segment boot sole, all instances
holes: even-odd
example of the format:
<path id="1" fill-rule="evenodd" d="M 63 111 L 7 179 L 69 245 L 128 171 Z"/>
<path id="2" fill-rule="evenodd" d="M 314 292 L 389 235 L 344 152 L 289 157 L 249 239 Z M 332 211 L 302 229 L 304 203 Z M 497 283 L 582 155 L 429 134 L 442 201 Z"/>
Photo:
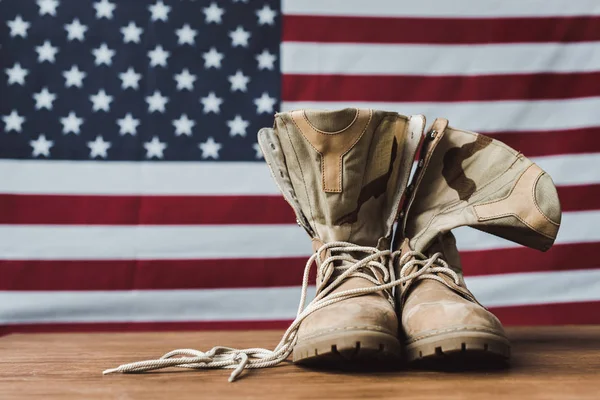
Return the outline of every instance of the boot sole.
<path id="1" fill-rule="evenodd" d="M 457 363 L 466 362 L 475 365 L 490 365 L 500 366 L 506 364 L 510 357 L 510 344 L 507 338 L 487 332 L 469 331 L 456 331 L 431 336 L 406 344 L 406 353 L 407 361 L 417 363 L 421 361 L 427 364 Z"/>
<path id="2" fill-rule="evenodd" d="M 368 361 L 379 361 L 396 359 L 400 358 L 402 346 L 396 336 L 381 332 L 362 330 L 356 330 L 333 333 L 312 338 L 308 340 L 298 342 L 293 349 L 293 362 L 301 364 L 314 364 L 337 365 L 357 361 L 363 362 Z"/>

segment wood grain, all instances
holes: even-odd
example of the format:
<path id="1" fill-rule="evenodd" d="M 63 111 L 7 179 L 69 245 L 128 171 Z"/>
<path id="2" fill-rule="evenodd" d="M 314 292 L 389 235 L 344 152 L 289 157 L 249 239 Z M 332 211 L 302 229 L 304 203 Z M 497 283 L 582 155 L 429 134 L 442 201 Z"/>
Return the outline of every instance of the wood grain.
<path id="1" fill-rule="evenodd" d="M 497 371 L 461 372 L 436 372 L 401 369 L 382 371 L 316 371 L 288 364 L 268 369 L 246 371 L 241 379 L 233 384 L 226 381 L 230 371 L 204 371 L 173 369 L 134 375 L 101 375 L 102 370 L 124 363 L 158 357 L 171 349 L 188 347 L 206 350 L 217 344 L 238 347 L 273 346 L 279 341 L 280 331 L 169 333 L 64 334 L 27 334 L 11 335 L 0 338 L 0 398 L 5 400 L 16 399 L 226 399 L 236 398 L 257 399 L 307 399 L 316 398 L 339 399 L 364 398 L 405 399 L 600 399 L 600 327 L 520 328 L 508 330 L 513 344 L 513 358 L 511 368 Z"/>

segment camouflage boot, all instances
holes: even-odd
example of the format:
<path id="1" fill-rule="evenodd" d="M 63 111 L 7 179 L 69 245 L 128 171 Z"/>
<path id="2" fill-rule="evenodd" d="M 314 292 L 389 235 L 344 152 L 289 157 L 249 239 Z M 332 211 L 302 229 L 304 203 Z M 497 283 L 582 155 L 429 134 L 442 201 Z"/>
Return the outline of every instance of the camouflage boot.
<path id="1" fill-rule="evenodd" d="M 377 286 L 394 280 L 389 261 L 392 230 L 424 127 L 423 116 L 405 117 L 395 113 L 360 109 L 345 109 L 337 111 L 318 111 L 302 110 L 276 114 L 274 129 L 262 129 L 259 133 L 259 143 L 277 185 L 296 213 L 298 224 L 304 228 L 311 237 L 318 267 L 317 280 L 317 298 L 322 306 L 301 320 L 293 350 L 294 362 L 328 361 L 341 355 L 345 358 L 364 358 L 399 355 L 401 347 L 397 337 L 398 323 L 391 290 L 377 291 Z M 357 294 L 340 299 L 335 297 L 348 290 L 354 290 Z"/>
<path id="2" fill-rule="evenodd" d="M 405 239 L 401 245 L 402 255 L 397 267 L 397 277 L 404 277 L 420 269 L 422 275 L 403 284 L 396 297 L 409 361 L 451 354 L 458 356 L 472 354 L 509 359 L 510 347 L 500 321 L 476 300 L 464 284 L 459 256 L 451 229 L 465 225 L 543 251 L 548 250 L 554 242 L 559 228 L 561 212 L 556 189 L 550 176 L 518 152 L 498 141 L 479 134 L 448 127 L 445 119 L 437 119 L 426 138 L 413 182 L 409 187 L 412 194 L 405 207 L 399 236 Z"/>

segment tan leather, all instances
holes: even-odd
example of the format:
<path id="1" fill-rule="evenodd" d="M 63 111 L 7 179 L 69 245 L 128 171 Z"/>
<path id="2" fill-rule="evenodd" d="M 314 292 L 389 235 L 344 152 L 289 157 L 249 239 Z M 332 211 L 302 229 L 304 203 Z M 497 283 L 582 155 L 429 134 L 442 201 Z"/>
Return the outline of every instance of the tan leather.
<path id="1" fill-rule="evenodd" d="M 404 218 L 400 224 L 401 230 L 397 237 L 405 241 L 394 245 L 404 253 L 415 250 L 429 256 L 439 252 L 460 279 L 458 285 L 444 273 L 436 274 L 448 284 L 429 279 L 410 281 L 400 287 L 396 296 L 397 306 L 406 343 L 413 359 L 432 354 L 432 342 L 440 349 L 454 351 L 481 344 L 481 335 L 487 335 L 485 340 L 499 354 L 506 355 L 508 343 L 501 322 L 479 303 L 468 290 L 462 275 L 462 269 L 454 237 L 450 231 L 454 228 L 466 225 L 541 250 L 547 250 L 555 240 L 560 222 L 560 203 L 552 180 L 543 170 L 515 150 L 498 141 L 476 133 L 449 127 L 446 120 L 436 121 L 427 135 L 414 180 L 414 189 L 406 204 Z"/>
<path id="2" fill-rule="evenodd" d="M 310 123 L 306 115 L 304 110 L 293 111 L 290 114 L 295 124 L 301 133 L 321 157 L 322 185 L 323 192 L 342 192 L 343 156 L 351 150 L 365 132 L 372 118 L 372 110 L 357 110 L 355 118 L 349 125 L 342 129 L 334 132 L 326 132 L 317 128 Z"/>
<path id="3" fill-rule="evenodd" d="M 500 199 L 494 201 L 478 204 L 474 206 L 474 210 L 479 222 L 496 219 L 508 216 L 514 216 L 530 228 L 540 234 L 552 239 L 556 237 L 559 227 L 559 223 L 553 221 L 541 211 L 535 197 L 535 190 L 538 181 L 545 172 L 535 164 L 531 164 L 517 180 L 510 193 L 506 196 Z"/>
<path id="4" fill-rule="evenodd" d="M 323 244 L 336 241 L 344 241 L 385 250 L 389 249 L 393 228 L 408 181 L 414 158 L 421 141 L 425 121 L 423 116 L 408 117 L 391 112 L 358 109 L 346 109 L 334 111 L 301 110 L 276 114 L 274 129 L 262 129 L 259 133 L 259 143 L 276 183 L 296 213 L 298 223 L 306 229 L 312 239 L 313 251 L 317 251 Z M 400 347 L 397 337 L 398 321 L 395 309 L 389 293 L 376 292 L 343 300 L 315 311 L 303 320 L 299 328 L 296 348 L 302 350 L 294 353 L 294 360 L 301 360 L 322 352 L 333 352 L 339 342 L 353 346 L 372 346 L 371 351 L 377 353 L 385 347 Z M 332 293 L 353 289 L 375 286 L 369 280 L 356 276 L 347 278 Z M 332 265 L 317 275 L 317 287 L 325 289 L 340 273 Z M 386 343 L 367 340 L 370 332 L 377 332 L 388 338 Z M 364 267 L 360 272 L 381 280 L 381 275 Z M 330 257 L 330 253 L 325 253 L 322 258 Z"/>
<path id="5" fill-rule="evenodd" d="M 415 154 L 420 143 L 425 122 L 422 116 L 404 116 L 396 113 L 374 110 L 345 109 L 334 111 L 295 111 L 276 114 L 274 128 L 261 129 L 258 136 L 260 146 L 274 178 L 286 199 L 294 209 L 299 224 L 304 227 L 310 236 L 320 238 L 324 243 L 334 241 L 346 241 L 362 245 L 374 246 L 388 244 L 407 183 Z M 348 115 L 356 115 L 355 120 L 348 122 Z M 323 157 L 334 161 L 322 161 Z M 338 130 L 329 132 L 325 128 Z M 323 179 L 328 182 L 324 187 Z"/>
<path id="6" fill-rule="evenodd" d="M 456 331 L 480 331 L 492 333 L 501 336 L 505 336 L 504 330 L 499 320 L 491 313 L 481 306 L 464 298 L 441 283 L 433 280 L 427 280 L 419 282 L 412 287 L 403 306 L 401 316 L 402 326 L 406 341 L 410 342 L 430 336 Z"/>
<path id="7" fill-rule="evenodd" d="M 552 179 L 536 165 L 520 153 L 501 142 L 479 134 L 450 127 L 437 131 L 434 139 L 429 138 L 426 142 L 418 171 L 415 176 L 415 188 L 407 204 L 400 238 L 410 238 L 411 247 L 421 252 L 429 248 L 438 236 L 459 226 L 469 226 L 542 251 L 548 250 L 556 238 L 560 222 L 560 203 Z"/>
<path id="8" fill-rule="evenodd" d="M 299 340 L 306 340 L 321 335 L 344 331 L 375 331 L 387 333 L 396 336 L 398 331 L 398 321 L 395 310 L 384 296 L 379 292 L 342 301 L 328 306 L 308 316 L 301 324 L 298 332 Z M 363 287 L 373 287 L 372 283 L 364 279 L 356 277 L 347 279 L 336 289 L 332 293 Z"/>

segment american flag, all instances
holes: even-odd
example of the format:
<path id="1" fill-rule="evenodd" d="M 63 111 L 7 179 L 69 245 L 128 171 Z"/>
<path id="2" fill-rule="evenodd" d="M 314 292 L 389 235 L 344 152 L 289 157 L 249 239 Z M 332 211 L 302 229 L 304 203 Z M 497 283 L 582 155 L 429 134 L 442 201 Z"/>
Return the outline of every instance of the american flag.
<path id="1" fill-rule="evenodd" d="M 482 2 L 474 0 L 282 0 L 237 1 L 147 0 L 1 0 L 0 5 L 0 117 L 0 332 L 282 327 L 295 316 L 302 273 L 312 247 L 272 181 L 255 141 L 258 128 L 272 125 L 275 111 L 302 108 L 366 107 L 449 119 L 452 126 L 488 134 L 522 151 L 550 173 L 558 187 L 564 214 L 556 246 L 543 254 L 466 227 L 455 230 L 470 289 L 508 325 L 600 323 L 600 75 L 600 3 L 596 0 L 509 0 Z"/>

